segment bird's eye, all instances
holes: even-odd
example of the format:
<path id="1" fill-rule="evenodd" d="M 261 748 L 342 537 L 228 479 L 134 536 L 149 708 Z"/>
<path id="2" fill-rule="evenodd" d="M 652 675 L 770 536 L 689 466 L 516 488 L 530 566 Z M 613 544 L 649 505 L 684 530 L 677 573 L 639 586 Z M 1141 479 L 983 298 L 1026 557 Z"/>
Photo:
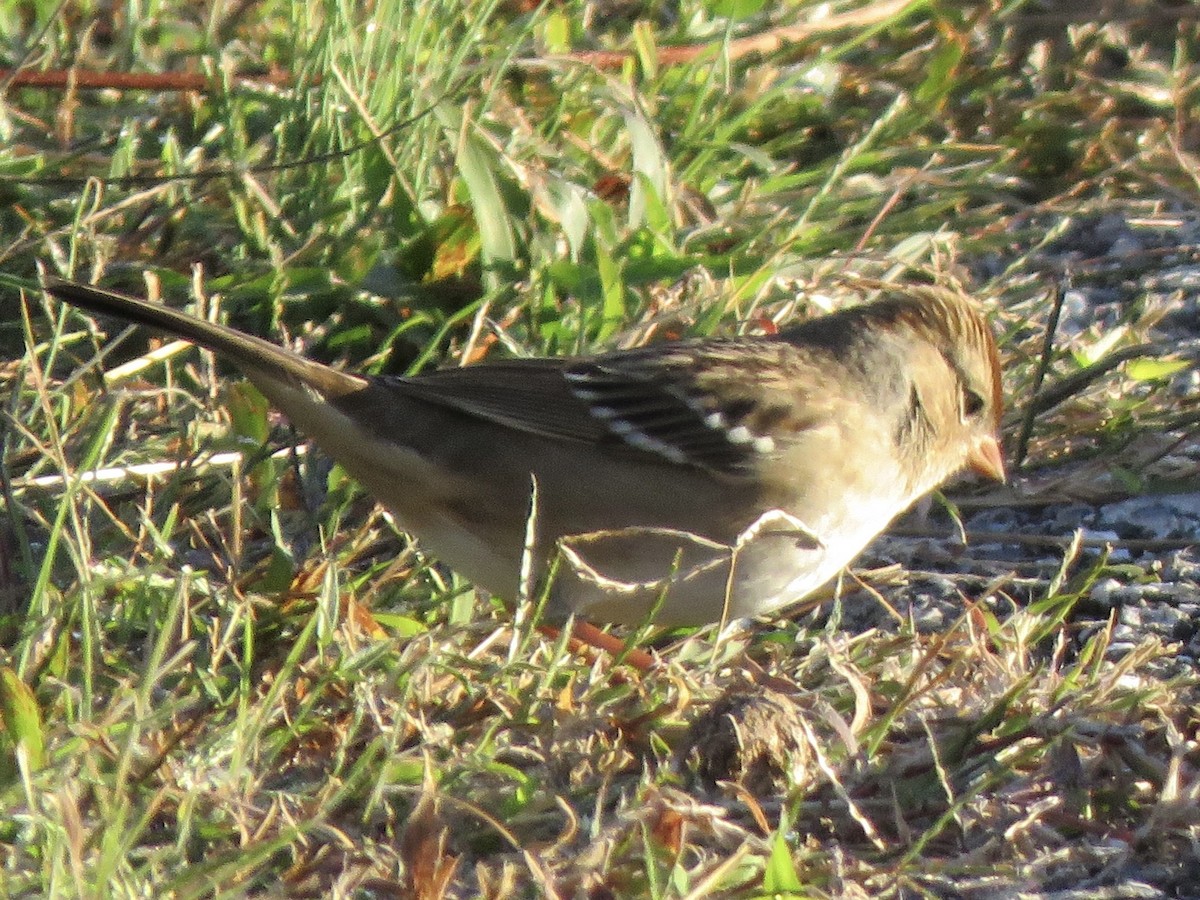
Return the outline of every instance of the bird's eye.
<path id="1" fill-rule="evenodd" d="M 964 420 L 978 416 L 985 407 L 986 403 L 983 397 L 978 393 L 968 388 L 964 388 L 962 398 L 962 416 Z"/>

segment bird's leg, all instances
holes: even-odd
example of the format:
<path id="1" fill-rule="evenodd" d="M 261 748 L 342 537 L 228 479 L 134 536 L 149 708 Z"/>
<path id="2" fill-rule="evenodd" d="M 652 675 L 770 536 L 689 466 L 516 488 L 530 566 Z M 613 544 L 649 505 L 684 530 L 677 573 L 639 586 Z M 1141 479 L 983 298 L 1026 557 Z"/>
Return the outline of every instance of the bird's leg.
<path id="1" fill-rule="evenodd" d="M 571 626 L 571 635 L 572 649 L 578 651 L 581 645 L 607 653 L 615 659 L 622 659 L 639 672 L 647 673 L 656 665 L 656 657 L 647 651 L 637 647 L 631 646 L 619 637 L 604 631 L 592 623 L 576 619 Z M 556 637 L 562 630 L 550 625 L 541 625 L 540 629 L 549 636 Z"/>

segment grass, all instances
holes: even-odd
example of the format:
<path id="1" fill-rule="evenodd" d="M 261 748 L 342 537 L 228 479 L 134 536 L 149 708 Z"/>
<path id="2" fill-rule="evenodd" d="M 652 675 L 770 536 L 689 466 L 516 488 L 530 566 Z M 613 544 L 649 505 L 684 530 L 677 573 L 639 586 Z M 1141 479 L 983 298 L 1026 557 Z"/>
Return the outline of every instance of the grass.
<path id="1" fill-rule="evenodd" d="M 38 69 L 203 73 L 208 91 L 52 90 L 9 80 L 0 116 L 0 346 L 4 346 L 3 531 L 0 539 L 0 894 L 5 896 L 988 897 L 1100 888 L 1196 895 L 1198 803 L 1195 665 L 1152 634 L 1117 642 L 1121 611 L 1096 607 L 1096 584 L 1147 585 L 1190 558 L 1165 545 L 1110 555 L 1083 542 L 958 545 L 949 516 L 935 507 L 923 553 L 861 573 L 822 614 L 794 613 L 715 644 L 711 629 L 654 637 L 663 666 L 647 675 L 569 649 L 423 557 L 353 485 L 209 357 L 50 305 L 36 288 L 38 269 L 198 302 L 244 328 L 285 340 L 317 358 L 376 372 L 405 372 L 497 354 L 573 353 L 687 335 L 757 331 L 868 295 L 870 280 L 963 282 L 982 299 L 1003 339 L 1010 456 L 1021 447 L 1016 489 L 953 491 L 957 511 L 1196 491 L 1197 400 L 1188 357 L 1158 333 L 1181 248 L 1165 240 L 1194 201 L 1197 27 L 1189 9 L 1138 3 L 1104 25 L 1026 4 L 840 5 L 841 26 L 759 56 L 732 57 L 733 38 L 811 20 L 812 5 L 686 2 L 678 7 L 435 3 L 389 7 L 274 1 L 236 6 L 31 4 L 0 10 L 1 62 Z M 1111 318 L 1051 328 L 1055 285 L 1119 287 Z M 1080 232 L 1117 214 L 1150 249 L 1131 256 L 1090 258 Z M 615 70 L 584 65 L 567 54 L 601 47 L 632 51 Z M 920 596 L 954 595 L 955 616 L 925 628 Z M 750 665 L 799 688 L 781 697 L 749 679 Z M 660 62 L 664 46 L 707 45 L 690 61 Z"/>

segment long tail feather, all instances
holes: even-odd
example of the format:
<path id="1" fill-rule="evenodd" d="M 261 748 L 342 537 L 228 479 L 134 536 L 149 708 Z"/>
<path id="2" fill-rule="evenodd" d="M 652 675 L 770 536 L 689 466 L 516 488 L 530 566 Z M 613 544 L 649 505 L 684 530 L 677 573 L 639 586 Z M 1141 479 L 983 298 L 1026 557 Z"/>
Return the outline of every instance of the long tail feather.
<path id="1" fill-rule="evenodd" d="M 331 398 L 362 389 L 364 382 L 361 378 L 309 360 L 265 340 L 166 306 L 128 295 L 58 278 L 46 278 L 44 289 L 58 299 L 93 312 L 112 315 L 134 323 L 146 325 L 186 340 L 225 356 L 253 378 L 256 373 L 306 385 Z"/>

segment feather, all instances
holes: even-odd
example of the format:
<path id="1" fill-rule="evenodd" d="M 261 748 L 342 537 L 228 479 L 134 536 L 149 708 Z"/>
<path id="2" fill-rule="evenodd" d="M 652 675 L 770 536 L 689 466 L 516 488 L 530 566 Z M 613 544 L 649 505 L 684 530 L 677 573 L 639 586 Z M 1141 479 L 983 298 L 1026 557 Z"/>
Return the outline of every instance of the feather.
<path id="1" fill-rule="evenodd" d="M 763 342 L 729 341 L 664 345 L 573 360 L 519 359 L 437 371 L 415 377 L 381 379 L 380 383 L 399 393 L 514 429 L 558 440 L 589 443 L 614 451 L 633 452 L 729 475 L 747 474 L 755 461 L 778 450 L 778 441 L 770 435 L 782 421 L 804 428 L 811 424 L 795 414 L 794 392 L 780 390 L 765 379 L 756 378 L 758 366 L 745 367 L 763 355 Z M 792 349 L 781 341 L 770 356 L 775 362 L 785 358 Z"/>

